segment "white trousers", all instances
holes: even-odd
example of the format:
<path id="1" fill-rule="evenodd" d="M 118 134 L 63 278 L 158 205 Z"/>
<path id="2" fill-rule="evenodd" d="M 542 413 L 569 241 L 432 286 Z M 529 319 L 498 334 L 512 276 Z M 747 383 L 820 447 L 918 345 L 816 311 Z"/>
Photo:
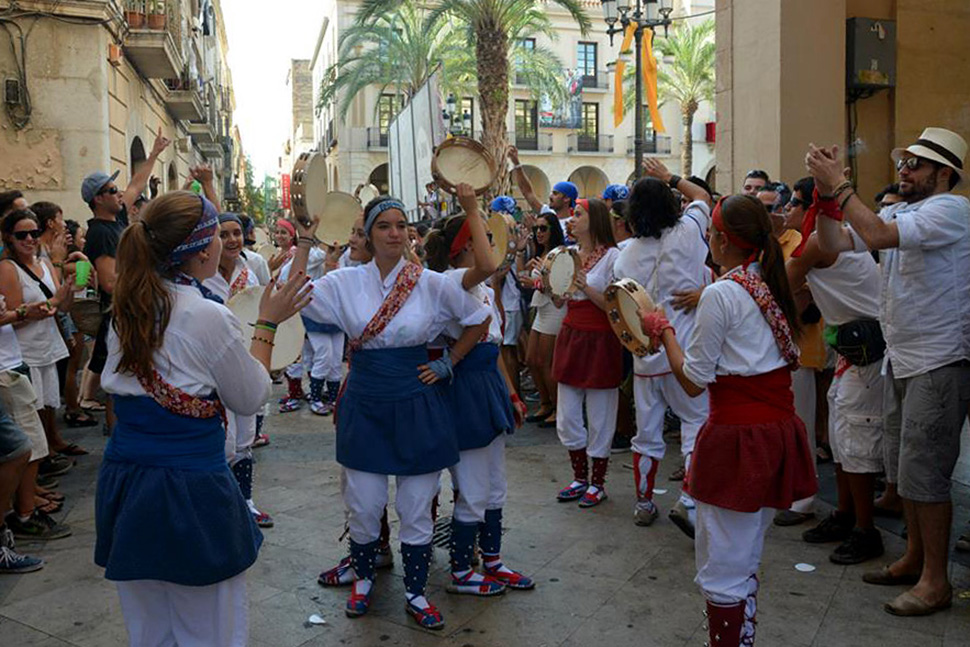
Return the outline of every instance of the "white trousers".
<path id="1" fill-rule="evenodd" d="M 466 524 L 483 522 L 486 510 L 503 508 L 506 500 L 507 490 L 505 455 L 505 433 L 498 436 L 486 447 L 460 452 L 460 462 L 449 469 L 454 486 L 458 494 L 454 507 L 454 517 L 459 523 Z"/>
<path id="2" fill-rule="evenodd" d="M 251 448 L 255 439 L 256 429 L 256 415 L 244 416 L 226 410 L 228 424 L 225 442 L 225 453 L 227 462 L 231 465 L 235 465 L 238 461 L 252 456 Z"/>
<path id="3" fill-rule="evenodd" d="M 155 580 L 140 580 L 116 582 L 130 647 L 245 647 L 248 643 L 248 606 L 245 572 L 234 577 L 208 586 L 187 586 Z"/>
<path id="4" fill-rule="evenodd" d="M 290 365 L 286 370 L 286 375 L 291 378 L 301 378 L 306 372 L 312 378 L 330 381 L 341 381 L 343 377 L 343 356 L 345 337 L 343 333 L 321 333 L 307 332 L 302 351 L 301 361 Z"/>
<path id="5" fill-rule="evenodd" d="M 574 387 L 560 383 L 558 387 L 557 420 L 557 430 L 560 441 L 569 450 L 587 449 L 587 455 L 593 458 L 608 458 L 616 426 L 619 392 L 618 388 L 608 389 L 586 389 Z M 584 399 L 589 429 L 584 425 L 583 412 Z"/>
<path id="6" fill-rule="evenodd" d="M 764 508 L 754 513 L 737 512 L 698 501 L 695 540 L 695 556 L 697 571 L 695 582 L 701 589 L 706 599 L 717 604 L 725 605 L 734 604 L 746 599 L 757 590 L 756 576 L 762 556 L 765 534 L 773 519 L 776 509 Z"/>
<path id="7" fill-rule="evenodd" d="M 388 475 L 377 474 L 345 468 L 343 472 L 345 480 L 343 491 L 351 540 L 359 544 L 365 544 L 377 540 L 380 534 L 382 516 L 388 501 Z M 400 522 L 399 538 L 402 543 L 414 545 L 423 545 L 431 542 L 433 535 L 433 523 L 431 515 L 432 501 L 438 490 L 440 471 L 426 474 L 410 476 L 396 476 L 396 493 L 395 506 Z"/>
<path id="8" fill-rule="evenodd" d="M 816 447 L 815 431 L 816 415 L 816 402 L 815 369 L 802 367 L 792 374 L 792 389 L 794 393 L 794 403 L 796 414 L 803 422 L 806 429 L 808 441 L 814 458 Z M 796 512 L 807 513 L 812 511 L 815 498 L 814 494 L 813 496 L 794 502 L 790 509 Z M 813 459 L 812 464 L 815 470 L 815 463 Z M 817 477 L 817 470 L 814 475 Z"/>
<path id="9" fill-rule="evenodd" d="M 695 398 L 689 396 L 672 373 L 654 377 L 646 377 L 634 376 L 633 384 L 636 415 L 637 432 L 632 441 L 632 451 L 659 460 L 664 457 L 666 446 L 663 439 L 663 430 L 666 407 L 670 407 L 681 420 L 681 453 L 686 457 L 692 453 L 698 432 L 708 417 L 709 409 L 709 400 L 706 392 Z"/>

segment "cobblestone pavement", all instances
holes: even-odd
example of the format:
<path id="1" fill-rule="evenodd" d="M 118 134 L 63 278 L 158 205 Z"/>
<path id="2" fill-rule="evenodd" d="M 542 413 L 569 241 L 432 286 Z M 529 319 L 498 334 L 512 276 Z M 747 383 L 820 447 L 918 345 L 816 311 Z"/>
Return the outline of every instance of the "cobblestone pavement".
<path id="1" fill-rule="evenodd" d="M 437 548 L 428 596 L 442 611 L 448 624 L 443 632 L 420 631 L 404 613 L 402 571 L 395 547 L 396 567 L 378 578 L 372 610 L 364 619 L 348 620 L 342 612 L 347 589 L 323 589 L 315 583 L 318 573 L 342 557 L 347 546 L 338 541 L 344 527 L 331 420 L 304 411 L 271 415 L 266 422 L 273 444 L 256 451 L 256 503 L 275 517 L 276 527 L 267 531 L 258 562 L 249 571 L 251 644 L 258 647 L 437 645 L 460 647 L 520 646 L 701 646 L 705 641 L 701 597 L 694 584 L 693 545 L 663 516 L 652 528 L 639 528 L 632 523 L 633 493 L 629 454 L 614 455 L 608 482 L 609 501 L 587 511 L 553 500 L 557 488 L 569 480 L 569 464 L 553 430 L 525 428 L 510 439 L 508 451 L 509 500 L 506 508 L 503 556 L 507 563 L 535 577 L 537 589 L 485 600 L 445 594 L 447 553 Z M 884 531 L 887 553 L 878 563 L 849 567 L 834 566 L 826 558 L 832 546 L 812 546 L 799 540 L 804 527 L 770 529 L 763 559 L 757 645 L 762 647 L 843 646 L 958 647 L 970 644 L 970 570 L 955 562 L 951 570 L 956 592 L 953 609 L 929 618 L 904 619 L 886 615 L 881 606 L 903 589 L 867 586 L 860 579 L 863 570 L 892 561 L 905 545 L 898 535 Z M 45 544 L 20 543 L 21 550 L 44 557 L 48 566 L 34 574 L 0 577 L 0 643 L 1 647 L 110 646 L 128 644 L 115 590 L 93 563 L 95 479 L 103 442 L 99 432 L 67 430 L 66 436 L 92 450 L 60 483 L 69 500 L 60 517 L 73 526 L 74 536 Z M 664 513 L 675 502 L 679 484 L 666 480 L 675 467 L 676 446 L 661 466 L 656 500 Z M 970 520 L 967 501 L 970 454 L 966 444 L 958 472 L 956 529 Z M 310 614 L 320 614 L 328 624 L 318 627 L 307 622 Z M 813 573 L 798 572 L 793 565 L 804 562 L 817 566 Z M 824 471 L 823 490 L 831 492 L 830 475 Z M 450 514 L 450 496 L 445 496 L 442 515 Z M 392 532 L 396 536 L 396 518 L 391 512 Z M 899 523 L 886 527 L 899 533 Z"/>

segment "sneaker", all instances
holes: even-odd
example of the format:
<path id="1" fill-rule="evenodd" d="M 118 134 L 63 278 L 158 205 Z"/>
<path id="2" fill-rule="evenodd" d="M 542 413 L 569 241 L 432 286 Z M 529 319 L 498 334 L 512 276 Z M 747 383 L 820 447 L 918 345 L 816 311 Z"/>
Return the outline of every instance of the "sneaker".
<path id="1" fill-rule="evenodd" d="M 668 518 L 686 535 L 691 539 L 695 539 L 695 528 L 694 524 L 691 520 L 689 511 L 682 501 L 678 501 L 678 503 L 672 508 L 668 514 Z"/>
<path id="2" fill-rule="evenodd" d="M 669 477 L 668 481 L 678 482 L 683 481 L 686 477 L 686 471 L 684 466 L 679 466 Z"/>
<path id="3" fill-rule="evenodd" d="M 657 507 L 652 500 L 638 502 L 635 507 L 634 518 L 635 525 L 644 527 L 652 525 L 660 515 Z"/>
<path id="4" fill-rule="evenodd" d="M 815 515 L 813 512 L 804 513 L 791 510 L 782 510 L 777 512 L 773 520 L 774 525 L 784 527 L 799 525 L 813 519 Z"/>
<path id="5" fill-rule="evenodd" d="M 580 508 L 589 508 L 597 506 L 608 498 L 608 496 L 603 487 L 590 486 L 582 496 L 578 504 Z"/>
<path id="6" fill-rule="evenodd" d="M 611 454 L 616 454 L 631 452 L 631 441 L 627 438 L 614 435 L 610 450 Z"/>
<path id="7" fill-rule="evenodd" d="M 8 528 L 16 539 L 39 540 L 55 540 L 70 536 L 73 531 L 68 525 L 59 523 L 42 511 L 35 509 L 30 518 L 22 522 L 16 514 L 12 513 L 6 519 Z"/>
<path id="8" fill-rule="evenodd" d="M 20 554 L 16 552 L 12 548 L 5 546 L 0 546 L 0 574 L 19 574 L 31 572 L 41 569 L 45 565 L 44 561 L 38 558 Z"/>
<path id="9" fill-rule="evenodd" d="M 54 477 L 50 476 L 39 476 L 37 479 L 37 485 L 43 488 L 50 489 L 55 489 L 59 484 L 59 480 Z"/>
<path id="10" fill-rule="evenodd" d="M 312 413 L 321 416 L 328 416 L 333 412 L 333 408 L 330 403 L 318 400 L 310 401 L 309 407 Z"/>
<path id="11" fill-rule="evenodd" d="M 252 512 L 253 518 L 259 528 L 270 528 L 274 527 L 274 522 L 271 516 L 264 512 L 256 511 Z"/>
<path id="12" fill-rule="evenodd" d="M 63 475 L 72 469 L 74 463 L 73 459 L 61 456 L 53 455 L 42 460 L 38 470 L 39 476 L 53 477 Z"/>
<path id="13" fill-rule="evenodd" d="M 852 531 L 854 524 L 854 520 L 846 520 L 836 511 L 834 511 L 814 528 L 805 531 L 802 535 L 803 540 L 808 543 L 817 543 L 842 542 L 848 539 Z"/>
<path id="14" fill-rule="evenodd" d="M 841 544 L 829 557 L 830 561 L 835 564 L 844 565 L 858 564 L 883 555 L 884 549 L 881 534 L 877 528 L 866 529 L 854 528 L 846 541 Z"/>

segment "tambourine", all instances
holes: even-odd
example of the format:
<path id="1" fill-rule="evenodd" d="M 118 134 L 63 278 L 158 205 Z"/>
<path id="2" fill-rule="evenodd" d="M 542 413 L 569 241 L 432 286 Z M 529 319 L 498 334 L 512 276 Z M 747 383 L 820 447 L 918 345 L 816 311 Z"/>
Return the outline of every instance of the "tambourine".
<path id="1" fill-rule="evenodd" d="M 291 198 L 291 207 L 294 215 L 303 222 L 309 222 L 313 215 L 318 215 L 323 207 L 325 197 L 328 192 L 328 186 L 326 160 L 324 155 L 317 153 L 302 153 L 297 159 L 292 170 L 290 194 Z"/>
<path id="2" fill-rule="evenodd" d="M 642 332 L 638 310 L 649 312 L 655 308 L 653 301 L 645 289 L 636 281 L 627 278 L 618 280 L 610 284 L 604 292 L 604 296 L 607 303 L 607 318 L 613 330 L 625 348 L 638 357 L 642 357 L 659 352 L 659 347 Z"/>
<path id="3" fill-rule="evenodd" d="M 300 358 L 303 346 L 305 334 L 305 329 L 300 316 L 293 316 L 278 325 L 275 336 L 270 365 L 271 370 L 282 370 Z M 244 337 L 248 336 L 252 325 L 257 321 L 259 312 L 259 304 L 264 290 L 268 286 L 251 286 L 244 289 L 231 298 L 226 305 L 240 321 L 243 327 Z"/>
<path id="4" fill-rule="evenodd" d="M 275 256 L 277 252 L 277 248 L 271 243 L 266 243 L 260 245 L 255 249 L 256 253 L 267 261 L 271 260 L 273 256 Z"/>
<path id="5" fill-rule="evenodd" d="M 365 184 L 360 186 L 359 190 L 357 192 L 357 197 L 361 204 L 365 206 L 372 200 L 380 196 L 380 192 L 373 184 Z"/>
<path id="6" fill-rule="evenodd" d="M 515 261 L 517 237 L 517 229 L 515 221 L 508 215 L 491 211 L 486 218 L 486 229 L 491 234 L 492 256 L 498 270 L 502 270 L 509 266 Z"/>
<path id="7" fill-rule="evenodd" d="M 254 248 L 258 248 L 265 244 L 271 243 L 270 237 L 266 230 L 260 226 L 254 228 L 253 233 L 253 240 L 255 241 Z"/>
<path id="8" fill-rule="evenodd" d="M 363 211 L 361 203 L 351 194 L 343 192 L 332 191 L 326 194 L 323 204 L 319 210 L 313 214 L 320 216 L 320 222 L 315 232 L 315 237 L 320 241 L 329 245 L 335 241 L 339 244 L 346 245 L 349 241 L 354 224 Z"/>
<path id="9" fill-rule="evenodd" d="M 546 292 L 562 299 L 569 297 L 575 289 L 576 278 L 582 266 L 578 252 L 573 248 L 561 246 L 550 251 L 544 259 L 540 273 L 543 286 Z"/>
<path id="10" fill-rule="evenodd" d="M 496 179 L 497 169 L 494 159 L 481 143 L 473 139 L 464 137 L 453 137 L 441 143 L 433 153 L 431 169 L 433 178 L 438 186 L 452 194 L 456 194 L 458 184 L 467 183 L 473 187 L 476 195 L 480 195 L 486 192 Z"/>

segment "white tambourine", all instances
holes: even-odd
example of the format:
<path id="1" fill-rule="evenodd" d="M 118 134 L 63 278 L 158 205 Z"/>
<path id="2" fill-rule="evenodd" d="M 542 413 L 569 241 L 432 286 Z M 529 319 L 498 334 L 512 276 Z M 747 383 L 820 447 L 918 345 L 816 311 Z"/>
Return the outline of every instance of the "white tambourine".
<path id="1" fill-rule="evenodd" d="M 546 292 L 562 299 L 568 298 L 574 292 L 576 279 L 582 265 L 578 254 L 575 249 L 563 245 L 550 251 L 544 259 L 541 270 L 541 281 Z"/>
<path id="2" fill-rule="evenodd" d="M 282 370 L 300 358 L 303 346 L 305 334 L 305 328 L 299 315 L 295 315 L 278 325 L 273 344 L 271 360 L 271 370 Z M 227 306 L 239 320 L 243 328 L 244 339 L 248 339 L 253 331 L 253 326 L 258 319 L 259 305 L 265 286 L 250 286 L 239 292 L 228 301 Z"/>
<path id="3" fill-rule="evenodd" d="M 509 266 L 515 261 L 517 237 L 517 230 L 515 220 L 505 214 L 490 211 L 486 219 L 486 229 L 490 235 L 492 247 L 492 256 L 495 262 L 497 270 L 502 270 Z"/>
<path id="4" fill-rule="evenodd" d="M 655 306 L 647 291 L 638 283 L 631 279 L 620 279 L 610 284 L 604 292 L 604 296 L 607 303 L 607 318 L 614 332 L 624 347 L 636 356 L 641 357 L 658 352 L 659 348 L 650 338 L 643 334 L 638 311 L 651 312 Z"/>

